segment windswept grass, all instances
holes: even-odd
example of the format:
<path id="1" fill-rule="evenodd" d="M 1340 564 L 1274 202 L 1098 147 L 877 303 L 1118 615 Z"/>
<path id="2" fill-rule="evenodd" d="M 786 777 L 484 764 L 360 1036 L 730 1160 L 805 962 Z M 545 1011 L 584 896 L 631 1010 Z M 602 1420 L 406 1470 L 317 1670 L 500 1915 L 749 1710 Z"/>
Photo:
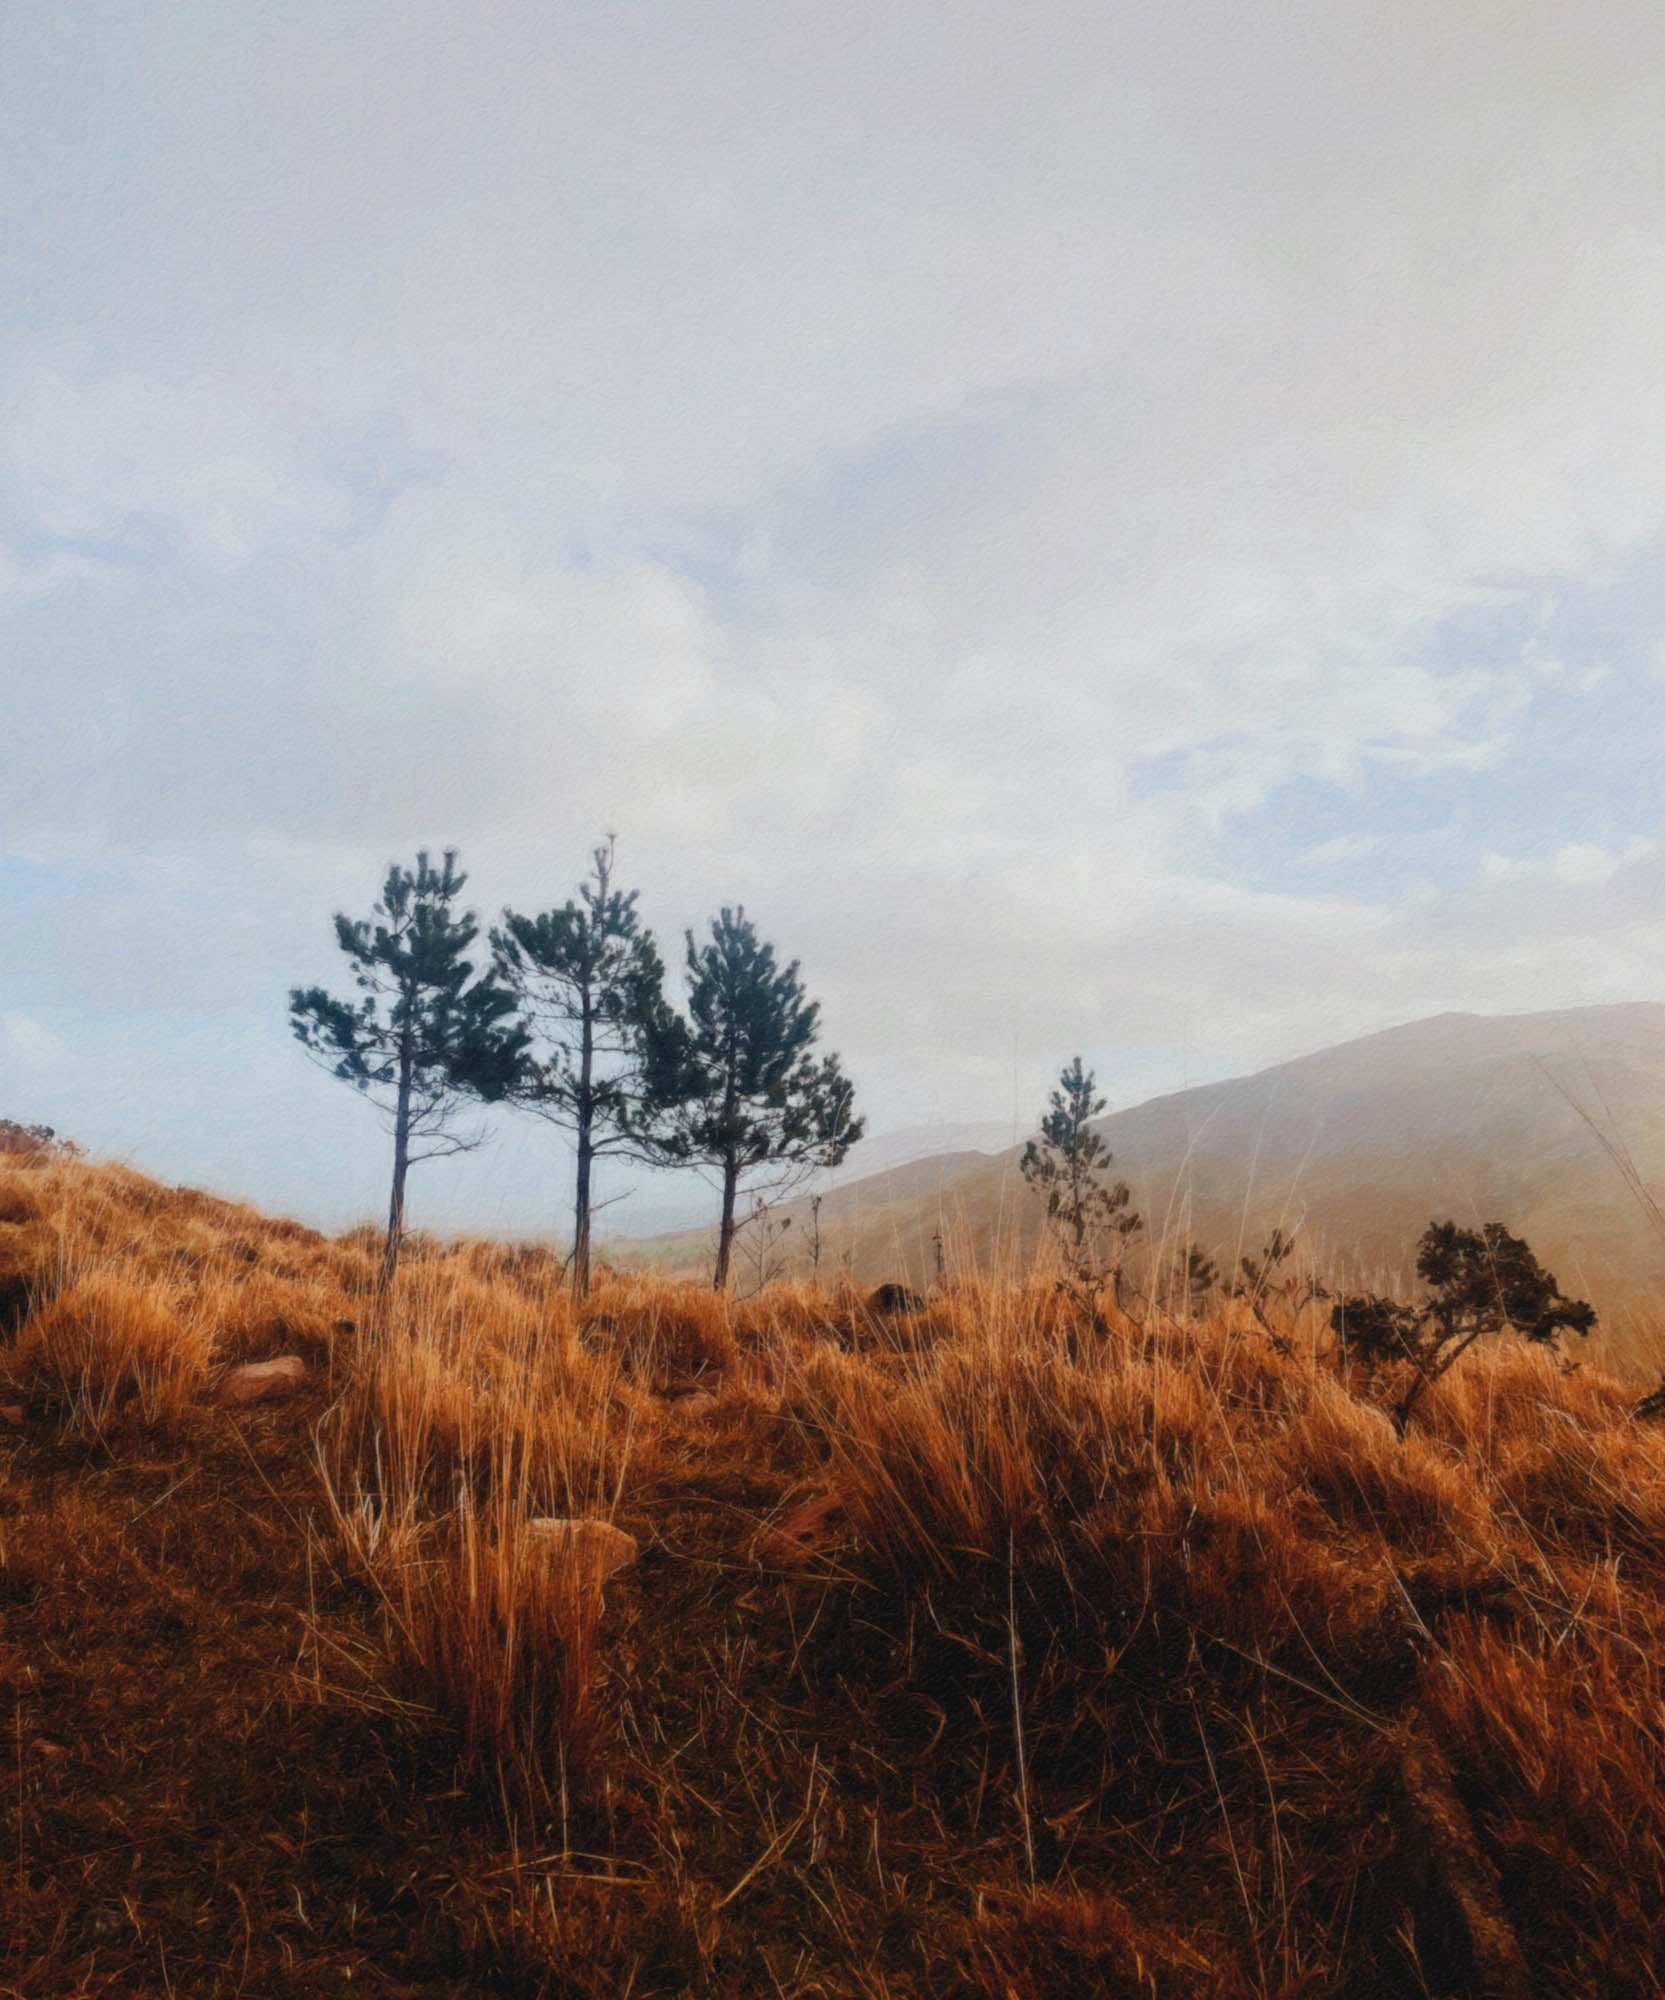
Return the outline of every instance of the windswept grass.
<path id="1" fill-rule="evenodd" d="M 1385 1412 L 1396 1385 L 1351 1373 L 1314 1323 L 1236 1301 L 1191 1318 L 1072 1297 L 1042 1272 L 951 1280 L 915 1310 L 885 1309 L 849 1285 L 777 1284 L 738 1304 L 652 1276 L 604 1274 L 580 1309 L 540 1248 L 418 1240 L 387 1312 L 370 1322 L 375 1251 L 72 1159 L 0 1169 L 0 1276 L 24 1297 L 0 1395 L 28 1412 L 0 1435 L 0 1674 L 18 1770 L 0 1849 L 19 1913 L 0 1992 L 334 1992 L 347 1971 L 376 1991 L 927 1996 L 1658 1994 L 1665 1935 L 1665 1427 L 1634 1420 L 1634 1387 L 1523 1346 L 1476 1350 L 1430 1391 L 1402 1442 Z M 286 1351 L 310 1363 L 295 1401 L 222 1410 L 212 1398 L 223 1368 Z M 636 1538 L 639 1560 L 613 1573 L 547 1520 L 606 1523 Z"/>

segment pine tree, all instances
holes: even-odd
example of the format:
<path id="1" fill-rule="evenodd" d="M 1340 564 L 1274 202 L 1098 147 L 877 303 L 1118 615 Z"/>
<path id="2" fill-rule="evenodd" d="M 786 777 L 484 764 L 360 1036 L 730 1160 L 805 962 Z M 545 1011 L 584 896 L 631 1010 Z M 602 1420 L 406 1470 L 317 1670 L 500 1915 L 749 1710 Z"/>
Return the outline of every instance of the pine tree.
<path id="1" fill-rule="evenodd" d="M 805 1001 L 797 960 L 777 969 L 773 947 L 760 941 L 743 908 L 721 910 L 708 943 L 697 945 L 691 931 L 686 940 L 689 1020 L 680 1054 L 682 1074 L 680 1101 L 664 1129 L 669 1156 L 713 1168 L 720 1179 L 721 1203 L 714 1289 L 726 1289 L 735 1230 L 736 1195 L 745 1176 L 771 1165 L 781 1170 L 776 1184 L 817 1166 L 837 1166 L 866 1128 L 853 1111 L 853 1088 L 833 1054 L 817 1060 L 811 1053 L 819 1032 L 819 1003 Z"/>
<path id="2" fill-rule="evenodd" d="M 642 929 L 636 910 L 637 892 L 613 888 L 614 843 L 593 850 L 593 876 L 579 887 L 577 900 L 534 917 L 507 910 L 491 938 L 500 974 L 517 995 L 542 1047 L 515 1093 L 516 1101 L 574 1133 L 576 1160 L 571 1278 L 576 1296 L 586 1296 L 590 1281 L 593 1165 L 597 1158 L 610 1153 L 648 1159 L 659 1157 L 650 1135 L 674 1025 L 663 996 L 664 969 L 651 934 Z"/>
<path id="3" fill-rule="evenodd" d="M 1104 1112 L 1107 1100 L 1095 1095 L 1096 1080 L 1077 1055 L 1063 1070 L 1036 1140 L 1028 1142 L 1019 1167 L 1028 1186 L 1045 1196 L 1047 1212 L 1072 1282 L 1091 1286 L 1107 1273 L 1113 1278 L 1119 1305 L 1122 1267 L 1130 1239 L 1143 1227 L 1142 1218 L 1130 1208 L 1131 1191 L 1124 1181 L 1108 1182 L 1113 1156 L 1101 1138 L 1091 1130 L 1090 1121 Z"/>
<path id="4" fill-rule="evenodd" d="M 498 1102 L 515 1086 L 524 1068 L 526 1043 L 514 998 L 490 968 L 477 977 L 467 951 L 479 933 L 474 913 L 455 914 L 452 907 L 467 878 L 456 866 L 457 850 L 447 849 L 440 868 L 421 850 L 414 871 L 392 863 L 370 920 L 335 916 L 337 943 L 350 961 L 360 1000 L 339 999 L 320 987 L 291 990 L 290 1015 L 294 1033 L 314 1059 L 367 1096 L 387 1118 L 394 1142 L 391 1196 L 378 1292 L 385 1292 L 396 1271 L 404 1225 L 406 1173 L 412 1164 L 476 1146 L 480 1135 L 459 1132 L 454 1121 L 465 1102 Z"/>

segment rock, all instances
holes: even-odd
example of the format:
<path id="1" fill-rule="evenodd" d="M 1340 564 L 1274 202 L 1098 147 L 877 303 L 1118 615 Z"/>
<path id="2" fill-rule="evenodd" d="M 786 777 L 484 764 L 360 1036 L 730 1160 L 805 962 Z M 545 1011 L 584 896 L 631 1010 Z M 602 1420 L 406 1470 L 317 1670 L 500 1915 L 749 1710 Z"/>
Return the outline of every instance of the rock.
<path id="1" fill-rule="evenodd" d="M 922 1310 L 927 1302 L 923 1295 L 904 1284 L 896 1282 L 887 1282 L 874 1289 L 867 1302 L 867 1310 L 874 1315 L 906 1314 Z"/>
<path id="2" fill-rule="evenodd" d="M 221 1380 L 218 1389 L 218 1401 L 229 1404 L 244 1404 L 288 1394 L 304 1380 L 306 1373 L 305 1361 L 299 1355 L 285 1354 L 266 1361 L 250 1363 L 231 1369 Z"/>
<path id="3" fill-rule="evenodd" d="M 636 1538 L 607 1521 L 596 1518 L 536 1517 L 527 1523 L 528 1537 L 558 1562 L 570 1563 L 578 1580 L 586 1587 L 601 1588 L 614 1573 L 635 1563 L 640 1550 Z"/>

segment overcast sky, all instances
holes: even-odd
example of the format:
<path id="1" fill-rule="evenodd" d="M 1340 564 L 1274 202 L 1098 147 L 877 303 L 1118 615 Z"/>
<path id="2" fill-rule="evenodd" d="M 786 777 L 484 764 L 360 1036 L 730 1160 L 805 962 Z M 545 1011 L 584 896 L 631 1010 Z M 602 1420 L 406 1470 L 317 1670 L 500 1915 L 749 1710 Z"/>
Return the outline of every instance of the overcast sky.
<path id="1" fill-rule="evenodd" d="M 58 0 L 7 10 L 0 37 L 1 1114 L 46 1120 L 104 1152 L 334 1223 L 379 1206 L 387 1146 L 366 1106 L 306 1063 L 284 1023 L 289 985 L 341 977 L 329 912 L 367 912 L 388 859 L 457 843 L 482 910 L 564 901 L 606 828 L 664 945 L 737 900 L 803 969 L 876 1132 L 941 1120 L 1028 1123 L 1061 1061 L 1082 1050 L 1118 1104 L 1428 1013 L 1665 997 L 1665 118 L 1665 13 L 1654 0 L 1227 4 L 564 4 L 437 0 Z M 413 1220 L 530 1227 L 562 1196 L 548 1133 L 536 1127 L 412 1183 Z"/>

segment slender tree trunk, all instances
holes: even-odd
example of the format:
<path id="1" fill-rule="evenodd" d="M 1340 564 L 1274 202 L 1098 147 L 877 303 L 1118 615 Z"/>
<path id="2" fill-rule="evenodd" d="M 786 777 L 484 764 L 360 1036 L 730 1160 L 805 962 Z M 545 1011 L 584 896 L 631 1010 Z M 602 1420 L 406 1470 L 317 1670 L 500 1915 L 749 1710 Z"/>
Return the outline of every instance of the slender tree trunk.
<path id="1" fill-rule="evenodd" d="M 578 1300 L 586 1299 L 590 1286 L 591 1224 L 591 1184 L 593 1152 L 589 1120 L 585 1119 L 578 1128 L 577 1142 L 576 1192 L 572 1278 L 574 1295 Z"/>
<path id="2" fill-rule="evenodd" d="M 1084 1196 L 1078 1177 L 1072 1176 L 1072 1204 L 1071 1219 L 1073 1240 L 1070 1261 L 1073 1274 L 1079 1279 L 1084 1277 L 1086 1262 L 1084 1248 L 1086 1226 Z"/>
<path id="3" fill-rule="evenodd" d="M 383 1257 L 377 1285 L 378 1302 L 389 1292 L 396 1272 L 402 1241 L 405 1204 L 405 1187 L 408 1168 L 413 1064 L 408 1036 L 401 1050 L 394 1134 L 394 1160 L 389 1212 Z"/>
<path id="4" fill-rule="evenodd" d="M 734 1218 L 739 1170 L 738 1162 L 731 1153 L 723 1162 L 723 1184 L 718 1249 L 713 1284 L 713 1290 L 719 1293 L 725 1291 L 728 1280 L 735 1224 Z"/>
<path id="5" fill-rule="evenodd" d="M 740 1167 L 740 1143 L 737 1132 L 738 1108 L 737 1077 L 739 1058 L 737 1031 L 731 1017 L 725 1037 L 725 1084 L 721 1130 L 724 1136 L 723 1178 L 718 1251 L 712 1289 L 719 1293 L 725 1291 L 728 1280 L 734 1229 L 734 1215 Z"/>
<path id="6" fill-rule="evenodd" d="M 1415 1374 L 1409 1389 L 1393 1408 L 1391 1415 L 1396 1435 L 1401 1441 L 1406 1437 L 1415 1406 L 1430 1378 L 1419 1369 Z"/>
<path id="7" fill-rule="evenodd" d="M 587 982 L 582 991 L 577 1133 L 577 1160 L 572 1281 L 575 1298 L 586 1298 L 590 1286 L 592 1138 L 593 1119 L 594 1021 L 590 990 Z M 603 874 L 601 887 L 604 894 L 607 880 Z"/>

